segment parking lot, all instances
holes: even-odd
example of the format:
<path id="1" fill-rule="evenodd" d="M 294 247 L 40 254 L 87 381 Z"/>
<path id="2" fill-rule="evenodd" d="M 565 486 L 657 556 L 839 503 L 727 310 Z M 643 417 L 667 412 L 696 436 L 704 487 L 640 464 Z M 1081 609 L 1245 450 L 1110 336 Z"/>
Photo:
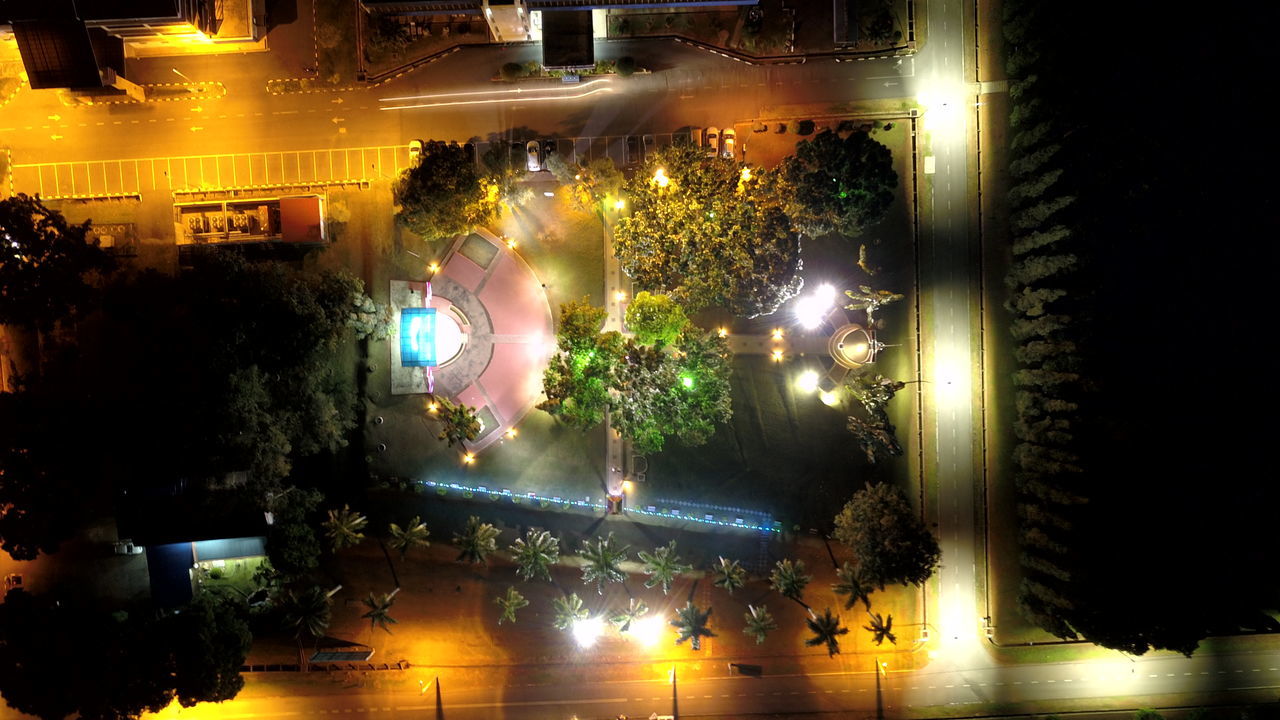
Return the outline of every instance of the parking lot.
<path id="1" fill-rule="evenodd" d="M 392 179 L 409 164 L 408 146 L 380 146 L 372 147 L 148 158 L 144 159 L 15 164 L 13 168 L 13 192 L 38 193 L 48 199 L 83 199 L 139 196 L 151 192 L 183 192 L 270 188 L 302 185 L 358 183 Z M 611 157 L 620 168 L 629 165 L 626 135 L 550 139 L 559 154 L 574 162 L 586 163 L 601 157 Z M 642 136 L 636 136 L 635 159 L 642 160 L 645 153 L 671 144 L 681 133 L 651 134 L 647 149 Z M 482 157 L 492 143 L 476 143 L 477 158 Z"/>

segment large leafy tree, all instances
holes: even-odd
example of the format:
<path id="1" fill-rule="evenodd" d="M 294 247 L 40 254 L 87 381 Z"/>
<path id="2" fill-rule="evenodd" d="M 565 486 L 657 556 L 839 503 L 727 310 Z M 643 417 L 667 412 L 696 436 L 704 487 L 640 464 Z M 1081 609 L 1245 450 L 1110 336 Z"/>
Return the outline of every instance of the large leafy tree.
<path id="1" fill-rule="evenodd" d="M 145 712 L 158 712 L 170 704 L 174 696 L 169 644 L 158 624 L 123 614 L 116 616 L 78 606 L 73 602 L 55 602 L 51 597 L 33 596 L 19 589 L 8 592 L 0 606 L 0 692 L 9 706 L 22 713 L 50 719 L 63 718 L 79 711 L 83 717 L 133 718 Z"/>
<path id="2" fill-rule="evenodd" d="M 244 685 L 240 672 L 253 639 L 248 624 L 248 610 L 240 600 L 231 597 L 199 594 L 181 612 L 167 617 L 164 626 L 173 643 L 173 680 L 178 701 L 186 708 L 202 702 L 220 702 L 234 698 Z"/>
<path id="3" fill-rule="evenodd" d="M 698 446 L 706 443 L 714 433 L 716 424 L 727 422 L 732 414 L 730 377 L 732 357 L 725 339 L 716 334 L 687 331 L 675 348 L 667 349 L 629 344 L 617 372 L 618 384 L 610 419 L 614 428 L 630 439 L 638 452 L 655 453 L 663 449 L 667 437 L 674 437 L 687 446 Z"/>
<path id="4" fill-rule="evenodd" d="M 693 569 L 691 564 L 680 563 L 680 559 L 676 554 L 676 543 L 673 539 L 667 545 L 656 548 L 652 553 L 645 551 L 638 552 L 638 556 L 644 565 L 644 573 L 650 576 L 644 584 L 647 589 L 656 586 L 661 586 L 664 595 L 669 594 L 670 588 L 676 577 Z"/>
<path id="5" fill-rule="evenodd" d="M 625 184 L 631 212 L 620 219 L 614 229 L 615 251 L 625 272 L 646 290 L 666 292 L 691 310 L 720 305 L 737 314 L 751 317 L 771 313 L 800 290 L 800 236 L 787 210 L 792 190 L 781 172 L 760 170 L 745 181 L 738 165 L 730 160 L 706 157 L 699 149 L 678 143 L 650 155 L 643 169 Z M 662 169 L 665 182 L 655 181 L 656 170 Z"/>
<path id="6" fill-rule="evenodd" d="M 629 546 L 619 546 L 612 532 L 605 537 L 584 541 L 579 553 L 584 562 L 582 574 L 584 584 L 595 584 L 599 594 L 603 594 L 604 586 L 609 583 L 626 581 L 626 574 L 620 569 L 620 564 L 626 560 Z"/>
<path id="7" fill-rule="evenodd" d="M 812 576 L 804 572 L 805 566 L 802 560 L 791 561 L 790 559 L 784 559 L 776 562 L 775 567 L 770 576 L 771 587 L 782 595 L 803 605 L 802 595 L 805 588 L 812 580 Z"/>
<path id="8" fill-rule="evenodd" d="M 496 541 L 499 534 L 498 529 L 491 524 L 481 522 L 477 516 L 470 516 L 463 532 L 454 534 L 453 541 L 460 551 L 457 560 L 478 564 L 485 564 L 489 555 L 496 551 L 497 547 Z"/>
<path id="9" fill-rule="evenodd" d="M 278 263 L 252 263 L 227 250 L 203 249 L 195 253 L 192 266 L 179 279 L 151 272 L 114 288 L 105 301 L 108 320 L 95 344 L 87 348 L 81 381 L 93 388 L 86 392 L 117 426 L 148 426 L 149 452 L 113 457 L 130 484 L 170 484 L 177 475 L 192 478 L 218 477 L 227 472 L 249 470 L 256 481 L 270 488 L 290 473 L 294 458 L 332 452 L 344 446 L 355 423 L 353 382 L 339 373 L 332 355 L 342 344 L 354 342 L 349 320 L 359 280 L 345 273 L 301 271 Z M 117 353 L 116 347 L 134 347 L 135 353 Z"/>
<path id="10" fill-rule="evenodd" d="M 582 211 L 597 211 L 601 209 L 601 205 L 619 197 L 624 180 L 623 176 L 610 157 L 597 158 L 584 165 L 569 162 L 557 153 L 549 156 L 546 164 L 548 169 L 569 192 L 571 201 L 576 208 Z"/>
<path id="11" fill-rule="evenodd" d="M 670 621 L 671 625 L 677 629 L 678 633 L 675 644 L 679 645 L 687 640 L 691 640 L 691 648 L 695 651 L 701 650 L 701 637 L 715 637 L 716 634 L 706 627 L 714 608 L 709 607 L 704 610 L 696 606 L 691 602 L 687 602 L 685 606 L 677 610 L 676 617 Z"/>
<path id="12" fill-rule="evenodd" d="M 96 298 L 96 291 L 87 278 L 110 271 L 113 266 L 112 260 L 96 243 L 85 240 L 91 222 L 70 225 L 60 212 L 46 208 L 39 198 L 21 194 L 0 200 L 0 324 L 26 325 L 47 331 L 58 320 L 75 312 L 87 310 Z"/>
<path id="13" fill-rule="evenodd" d="M 591 306 L 588 298 L 562 304 L 557 341 L 558 350 L 544 374 L 544 389 L 547 399 L 537 406 L 573 427 L 585 430 L 602 422 L 610 402 L 609 389 L 614 386 L 616 369 L 623 350 L 622 336 L 616 332 L 601 333 L 600 328 L 607 314 L 604 309 Z"/>
<path id="14" fill-rule="evenodd" d="M 551 582 L 550 567 L 559 560 L 559 540 L 548 531 L 528 529 L 524 538 L 517 538 L 509 548 L 517 565 L 517 573 L 523 580 L 528 581 L 539 577 Z"/>
<path id="15" fill-rule="evenodd" d="M 468 150 L 454 142 L 428 141 L 424 146 L 419 164 L 406 170 L 394 187 L 395 202 L 400 206 L 396 219 L 420 237 L 429 240 L 462 233 L 491 221 L 498 215 L 500 188 L 482 176 Z"/>
<path id="16" fill-rule="evenodd" d="M 268 528 L 266 551 L 271 574 L 288 584 L 306 577 L 318 566 L 321 545 L 309 517 L 323 499 L 322 493 L 313 489 L 304 489 L 291 486 L 281 492 L 273 493 L 266 502 L 266 508 L 272 515 L 272 523 Z"/>
<path id="17" fill-rule="evenodd" d="M 835 518 L 834 537 L 851 548 L 859 560 L 859 568 L 866 582 L 881 589 L 890 584 L 921 584 L 931 576 L 939 561 L 940 551 L 937 540 L 910 506 L 901 491 L 888 484 L 869 485 L 856 492 Z"/>
<path id="18" fill-rule="evenodd" d="M 840 653 L 839 644 L 839 637 L 848 633 L 849 629 L 840 625 L 840 616 L 834 616 L 828 607 L 822 615 L 816 615 L 811 612 L 810 617 L 806 619 L 806 623 L 813 636 L 805 641 L 805 645 L 810 647 L 824 645 L 828 651 L 829 657 Z"/>
<path id="19" fill-rule="evenodd" d="M 804 219 L 806 230 L 816 234 L 832 230 L 847 236 L 857 235 L 862 229 L 879 221 L 892 203 L 898 180 L 889 149 L 862 131 L 851 133 L 842 138 L 835 132 L 823 131 L 812 138 L 798 142 L 794 156 L 788 158 L 784 165 L 784 171 L 794 188 L 795 200 L 802 210 L 796 212 Z"/>
<path id="20" fill-rule="evenodd" d="M 675 343 L 689 322 L 683 309 L 671 296 L 660 294 L 652 294 L 647 291 L 640 291 L 628 305 L 625 314 L 625 327 L 634 334 L 636 342 L 641 344 L 663 346 Z"/>
<path id="21" fill-rule="evenodd" d="M 0 393 L 0 546 L 16 560 L 33 560 L 40 553 L 53 553 L 74 534 L 88 516 L 92 492 L 83 482 L 95 470 L 85 460 L 93 455 L 91 440 L 77 452 L 67 452 L 67 438 L 78 437 L 79 430 L 75 425 L 79 403 L 52 388 L 43 387 L 16 393 Z"/>

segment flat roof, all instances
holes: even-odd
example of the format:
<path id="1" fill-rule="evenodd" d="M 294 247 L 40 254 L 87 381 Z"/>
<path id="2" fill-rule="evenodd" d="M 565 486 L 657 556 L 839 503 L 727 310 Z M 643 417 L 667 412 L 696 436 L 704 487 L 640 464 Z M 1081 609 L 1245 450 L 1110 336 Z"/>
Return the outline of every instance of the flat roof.
<path id="1" fill-rule="evenodd" d="M 543 66 L 552 69 L 563 69 L 586 68 L 594 66 L 593 24 L 590 10 L 543 10 L 542 15 L 543 41 Z"/>

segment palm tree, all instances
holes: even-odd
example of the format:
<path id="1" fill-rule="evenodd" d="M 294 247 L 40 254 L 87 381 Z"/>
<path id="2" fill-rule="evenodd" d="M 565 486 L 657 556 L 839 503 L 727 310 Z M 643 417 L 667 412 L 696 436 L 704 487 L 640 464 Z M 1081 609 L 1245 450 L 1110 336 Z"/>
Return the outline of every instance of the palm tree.
<path id="1" fill-rule="evenodd" d="M 323 524 L 326 534 L 330 539 L 334 551 L 359 544 L 365 537 L 361 531 L 367 526 L 368 521 L 365 516 L 351 510 L 347 504 L 340 510 L 329 509 L 328 518 Z"/>
<path id="2" fill-rule="evenodd" d="M 816 646 L 825 644 L 828 651 L 829 657 L 839 653 L 839 637 L 849 632 L 848 628 L 840 626 L 840 617 L 832 615 L 831 610 L 827 608 L 822 616 L 814 615 L 810 610 L 810 618 L 805 620 L 814 637 L 810 638 L 805 641 L 806 646 Z"/>
<path id="3" fill-rule="evenodd" d="M 773 617 L 767 610 L 766 606 L 756 607 L 748 604 L 749 611 L 744 616 L 746 624 L 743 630 L 744 634 L 755 637 L 757 644 L 763 643 L 768 632 L 778 628 L 778 626 Z"/>
<path id="4" fill-rule="evenodd" d="M 617 547 L 612 531 L 605 538 L 596 538 L 592 541 L 584 542 L 579 554 L 585 561 L 583 568 L 583 582 L 587 584 L 596 583 L 598 594 L 603 594 L 603 586 L 610 582 L 625 582 L 626 576 L 619 566 L 626 558 L 629 546 Z"/>
<path id="5" fill-rule="evenodd" d="M 389 611 L 394 602 L 394 598 L 401 588 L 396 588 L 391 592 L 376 596 L 372 592 L 362 601 L 370 610 L 361 616 L 370 619 L 371 627 L 378 626 L 390 634 L 389 625 L 399 622 L 389 615 Z"/>
<path id="6" fill-rule="evenodd" d="M 677 611 L 676 618 L 671 620 L 670 624 L 678 630 L 677 645 L 681 644 L 686 640 L 692 640 L 691 649 L 698 652 L 701 648 L 701 637 L 714 637 L 715 633 L 707 629 L 707 623 L 714 608 L 709 607 L 704 611 L 696 606 L 691 602 L 687 602 L 686 606 Z"/>
<path id="7" fill-rule="evenodd" d="M 576 621 L 585 619 L 588 615 L 588 611 L 584 606 L 581 598 L 574 593 L 570 593 L 567 597 L 563 596 L 553 599 L 553 609 L 554 615 L 553 624 L 557 629 L 564 630 L 570 629 Z"/>
<path id="8" fill-rule="evenodd" d="M 529 529 L 523 539 L 517 538 L 509 548 L 517 564 L 517 573 L 523 580 L 528 581 L 538 577 L 551 581 L 549 567 L 558 562 L 559 548 L 559 540 L 548 531 Z"/>
<path id="9" fill-rule="evenodd" d="M 711 568 L 715 576 L 714 585 L 724 588 L 730 593 L 745 586 L 746 573 L 737 560 L 730 561 L 719 556 L 719 563 Z"/>
<path id="10" fill-rule="evenodd" d="M 508 621 L 514 624 L 516 621 L 516 612 L 529 604 L 527 599 L 513 587 L 508 587 L 505 595 L 496 597 L 495 601 L 502 609 L 502 613 L 499 618 L 498 622 L 500 626 L 504 621 Z"/>
<path id="11" fill-rule="evenodd" d="M 331 594 L 316 585 L 300 593 L 289 591 L 285 596 L 283 620 L 284 627 L 295 629 L 295 637 L 300 640 L 304 634 L 314 638 L 322 637 L 329 627 L 331 620 Z"/>
<path id="12" fill-rule="evenodd" d="M 657 585 L 661 585 L 664 595 L 668 594 L 675 577 L 692 570 L 692 565 L 680 563 L 680 559 L 675 553 L 676 543 L 673 539 L 668 545 L 656 548 L 653 553 L 641 551 L 637 555 L 644 564 L 644 573 L 651 576 L 643 585 L 647 588 L 651 588 Z"/>
<path id="13" fill-rule="evenodd" d="M 412 547 L 426 547 L 430 545 L 428 538 L 430 534 L 426 524 L 420 521 L 420 516 L 414 516 L 410 522 L 403 528 L 395 523 L 389 524 L 389 530 L 391 537 L 390 546 L 399 551 L 402 560 L 405 556 Z"/>
<path id="14" fill-rule="evenodd" d="M 611 616 L 610 621 L 618 627 L 619 632 L 625 632 L 629 630 L 632 623 L 645 614 L 648 610 L 647 606 L 643 601 L 631 597 L 628 607 L 617 611 Z"/>
<path id="15" fill-rule="evenodd" d="M 427 402 L 429 407 L 434 405 L 436 409 L 434 413 L 443 425 L 438 437 L 439 440 L 447 442 L 450 447 L 456 444 L 460 445 L 477 437 L 481 429 L 481 424 L 475 408 L 460 404 L 456 404 L 445 398 L 438 398 L 433 395 L 428 395 Z"/>
<path id="16" fill-rule="evenodd" d="M 470 516 L 465 529 L 462 533 L 455 533 L 453 537 L 453 543 L 461 549 L 457 561 L 465 561 L 477 564 L 484 564 L 490 554 L 496 551 L 496 539 L 499 534 L 499 530 L 489 523 L 482 523 L 477 516 Z"/>
<path id="17" fill-rule="evenodd" d="M 836 594 L 846 596 L 844 606 L 846 610 L 851 609 L 860 599 L 868 612 L 870 607 L 869 596 L 874 588 L 863 576 L 862 572 L 846 561 L 841 569 L 837 571 L 838 582 L 832 585 L 832 589 Z"/>
<path id="18" fill-rule="evenodd" d="M 811 575 L 804 573 L 804 564 L 802 560 L 797 560 L 793 563 L 789 558 L 777 562 L 775 567 L 770 576 L 772 588 L 784 596 L 804 605 L 801 599 L 803 591 L 812 579 Z"/>
<path id="19" fill-rule="evenodd" d="M 867 614 L 870 620 L 869 624 L 862 627 L 874 634 L 873 641 L 879 646 L 886 639 L 896 646 L 896 636 L 892 631 L 892 615 L 887 615 L 882 619 L 879 613 L 872 614 L 868 612 Z"/>

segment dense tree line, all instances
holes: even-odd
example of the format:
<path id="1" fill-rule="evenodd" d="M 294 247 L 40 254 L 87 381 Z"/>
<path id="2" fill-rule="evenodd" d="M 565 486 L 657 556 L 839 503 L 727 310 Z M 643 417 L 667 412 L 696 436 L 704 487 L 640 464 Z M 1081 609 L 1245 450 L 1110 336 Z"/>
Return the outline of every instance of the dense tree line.
<path id="1" fill-rule="evenodd" d="M 1186 436 L 1185 415 L 1198 409 L 1224 414 L 1234 401 L 1222 395 L 1197 399 L 1173 389 L 1189 379 L 1196 333 L 1213 333 L 1215 324 L 1240 325 L 1251 308 L 1244 295 L 1213 308 L 1204 302 L 1168 303 L 1170 286 L 1188 282 L 1204 287 L 1239 286 L 1236 277 L 1256 272 L 1200 257 L 1204 239 L 1230 226 L 1237 237 L 1255 234 L 1258 211 L 1218 180 L 1231 172 L 1248 179 L 1255 171 L 1233 166 L 1229 153 L 1186 141 L 1190 127 L 1159 115 L 1141 124 L 1118 120 L 1105 109 L 1121 106 L 1156 107 L 1214 68 L 1210 55 L 1224 50 L 1216 39 L 1190 50 L 1173 40 L 1172 20 L 1147 23 L 1153 8 L 1144 2 L 1125 7 L 1108 20 L 1116 26 L 1145 28 L 1144 59 L 1122 72 L 1108 59 L 1080 51 L 1079 40 L 1096 31 L 1096 24 L 1067 7 L 1033 0 L 1012 0 L 1004 5 L 1010 104 L 1008 160 L 1011 264 L 1006 277 L 1015 359 L 1014 463 L 1023 574 L 1018 603 L 1025 616 L 1048 632 L 1138 654 L 1157 647 L 1191 653 L 1206 634 L 1275 627 L 1258 609 L 1276 606 L 1276 582 L 1249 576 L 1262 557 L 1274 557 L 1275 544 L 1260 528 L 1256 509 L 1271 492 L 1248 480 L 1258 465 L 1251 443 L 1198 449 L 1176 447 Z M 1216 582 L 1230 584 L 1230 596 L 1207 602 L 1203 594 L 1179 591 L 1189 567 L 1210 568 Z M 1206 477 L 1219 477 L 1222 491 L 1205 491 L 1201 484 Z M 1246 438 L 1254 432 L 1248 421 L 1231 428 Z M 1237 404 L 1231 414 L 1243 420 L 1249 413 Z"/>
<path id="2" fill-rule="evenodd" d="M 244 685 L 240 672 L 251 642 L 245 605 L 229 597 L 203 593 L 176 611 L 155 615 L 148 610 L 110 612 L 84 605 L 74 599 L 57 600 L 31 595 L 20 589 L 9 592 L 0 605 L 0 691 L 9 707 L 48 720 L 59 720 L 76 712 L 80 718 L 119 720 L 157 712 L 168 706 L 175 698 L 186 708 L 201 702 L 218 702 L 234 698 Z"/>

